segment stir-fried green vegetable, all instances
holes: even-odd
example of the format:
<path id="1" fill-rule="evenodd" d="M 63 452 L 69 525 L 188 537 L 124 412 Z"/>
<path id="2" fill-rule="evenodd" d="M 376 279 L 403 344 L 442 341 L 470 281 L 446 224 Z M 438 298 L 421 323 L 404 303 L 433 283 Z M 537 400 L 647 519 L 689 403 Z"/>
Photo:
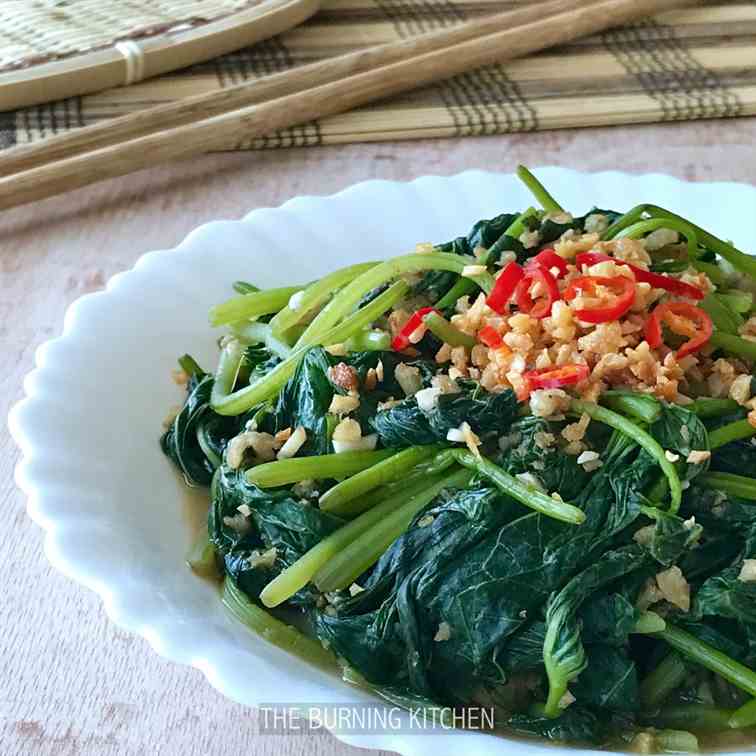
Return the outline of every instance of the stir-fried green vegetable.
<path id="1" fill-rule="evenodd" d="M 188 388 L 184 405 L 168 425 L 160 444 L 190 485 L 210 486 L 209 521 L 186 558 L 193 571 L 224 580 L 223 602 L 235 617 L 270 641 L 316 664 L 342 664 L 345 679 L 405 707 L 492 705 L 502 727 L 529 736 L 648 752 L 694 752 L 714 734 L 756 727 L 756 397 L 754 323 L 755 259 L 672 212 L 648 203 L 622 213 L 597 209 L 572 217 L 529 170 L 521 166 L 517 172 L 539 206 L 478 221 L 466 235 L 383 261 L 352 264 L 309 283 L 262 290 L 244 280 L 233 284 L 236 294 L 210 310 L 211 325 L 227 327 L 215 373 L 207 373 L 187 354 L 179 359 L 178 379 Z M 641 288 L 629 291 L 622 324 L 612 296 L 595 290 L 628 261 L 623 274 Z M 266 611 L 275 607 L 298 611 L 306 631 L 297 630 Z M 547 334 L 534 365 L 521 364 L 537 330 Z M 579 238 L 601 241 L 580 264 L 572 243 Z M 541 313 L 542 297 L 558 296 L 571 315 L 560 322 L 553 302 Z M 564 275 L 583 286 L 571 300 Z M 597 324 L 584 345 L 574 331 Z M 655 324 L 651 310 L 667 291 L 664 305 Z M 601 275 L 586 283 L 592 265 L 604 265 Z M 603 249 L 628 255 L 607 261 Z"/>

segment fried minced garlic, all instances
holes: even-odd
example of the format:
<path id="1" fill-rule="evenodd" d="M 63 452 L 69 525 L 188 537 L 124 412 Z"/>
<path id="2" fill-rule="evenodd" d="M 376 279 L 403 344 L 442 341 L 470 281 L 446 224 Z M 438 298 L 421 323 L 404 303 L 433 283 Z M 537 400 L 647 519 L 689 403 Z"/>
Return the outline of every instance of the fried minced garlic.
<path id="1" fill-rule="evenodd" d="M 643 337 L 648 313 L 660 302 L 670 297 L 667 291 L 636 280 L 634 304 L 618 319 L 596 324 L 581 321 L 577 313 L 581 309 L 594 307 L 602 300 L 580 296 L 569 302 L 562 300 L 554 301 L 549 317 L 538 319 L 523 312 L 496 312 L 488 306 L 483 292 L 473 299 L 467 296 L 458 299 L 451 322 L 457 329 L 474 336 L 485 326 L 494 329 L 501 337 L 501 345 L 489 348 L 479 344 L 470 349 L 444 344 L 435 355 L 437 363 L 451 363 L 449 374 L 457 378 L 477 377 L 485 390 L 495 392 L 512 389 L 522 398 L 528 395 L 529 386 L 525 374 L 531 371 L 575 365 L 588 367 L 588 376 L 568 390 L 588 401 L 597 401 L 603 392 L 614 388 L 647 393 L 670 402 L 688 404 L 704 385 L 711 396 L 733 399 L 750 410 L 749 419 L 756 425 L 756 404 L 751 393 L 750 367 L 733 358 L 712 360 L 706 349 L 678 360 L 675 350 L 664 344 L 653 350 Z M 566 275 L 557 281 L 562 295 L 571 281 L 581 275 L 634 277 L 627 263 L 648 270 L 651 260 L 643 240 L 623 239 L 601 242 L 596 233 L 566 235 L 553 246 L 556 252 L 568 262 Z M 587 250 L 612 255 L 613 260 L 577 266 L 574 255 Z M 706 275 L 697 271 L 689 271 L 681 277 L 706 292 L 713 288 Z M 535 415 L 549 417 L 560 412 L 539 405 L 548 395 L 536 397 Z M 756 320 L 752 319 L 741 328 L 741 334 L 756 339 Z M 578 454 L 581 449 L 580 438 L 569 439 Z M 659 235 L 658 242 L 667 241 L 673 237 Z M 530 295 L 536 295 L 535 283 Z"/>

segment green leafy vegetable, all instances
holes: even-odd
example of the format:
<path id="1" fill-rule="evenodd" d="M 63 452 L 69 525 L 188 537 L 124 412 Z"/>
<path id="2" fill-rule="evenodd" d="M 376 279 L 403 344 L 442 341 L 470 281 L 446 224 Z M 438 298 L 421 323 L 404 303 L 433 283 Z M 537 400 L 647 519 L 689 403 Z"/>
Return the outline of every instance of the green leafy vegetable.
<path id="1" fill-rule="evenodd" d="M 240 422 L 239 418 L 222 418 L 213 412 L 209 405 L 213 384 L 213 377 L 205 375 L 199 378 L 196 373 L 189 382 L 188 395 L 183 406 L 161 439 L 160 443 L 164 453 L 169 456 L 183 474 L 188 485 L 209 485 L 214 471 L 219 463 L 223 448 L 229 439 L 238 433 Z"/>
<path id="2" fill-rule="evenodd" d="M 544 642 L 544 661 L 549 682 L 549 692 L 545 710 L 547 716 L 557 717 L 560 709 L 560 702 L 567 691 L 567 685 L 589 666 L 580 635 L 581 631 L 576 614 L 580 606 L 590 594 L 633 571 L 640 569 L 647 558 L 641 547 L 629 546 L 621 550 L 605 553 L 599 561 L 572 579 L 564 588 L 549 599 L 546 610 L 546 634 Z M 629 685 L 625 678 L 630 672 L 626 669 L 618 686 Z M 637 680 L 633 677 L 634 689 L 637 695 Z M 635 708 L 636 695 L 631 705 Z M 616 657 L 612 663 L 617 663 Z"/>
<path id="3" fill-rule="evenodd" d="M 326 353 L 321 348 L 314 348 L 308 351 L 293 375 L 279 393 L 274 413 L 275 426 L 277 431 L 290 428 L 304 427 L 308 438 L 298 454 L 327 454 L 330 449 L 330 440 L 327 430 L 327 415 L 334 393 L 334 388 L 329 379 L 328 374 L 331 363 Z"/>
<path id="4" fill-rule="evenodd" d="M 237 587 L 231 578 L 224 579 L 223 604 L 237 619 L 271 643 L 317 666 L 332 667 L 335 660 L 332 654 L 319 643 L 295 628 L 275 618 L 263 609 L 253 604 L 243 592 Z"/>
<path id="5" fill-rule="evenodd" d="M 191 485 L 209 485 L 209 518 L 186 559 L 197 574 L 224 579 L 223 602 L 240 621 L 278 645 L 316 663 L 343 666 L 343 679 L 400 707 L 493 705 L 498 725 L 530 736 L 643 752 L 693 752 L 725 732 L 756 725 L 756 429 L 747 421 L 750 406 L 707 393 L 724 394 L 726 371 L 743 376 L 756 361 L 756 348 L 742 326 L 753 313 L 755 262 L 737 248 L 657 205 L 643 204 L 624 214 L 596 208 L 579 217 L 570 214 L 526 167 L 517 172 L 541 206 L 479 220 L 464 237 L 384 261 L 349 265 L 307 285 L 264 290 L 239 281 L 233 296 L 210 311 L 211 322 L 229 326 L 212 376 L 187 355 L 178 359 L 188 381 L 186 401 L 161 440 L 163 450 Z M 552 245 L 559 255 L 569 248 L 562 242 L 584 234 L 625 241 L 594 250 L 620 251 L 638 247 L 627 241 L 672 229 L 684 244 L 648 241 L 650 270 L 680 275 L 689 267 L 706 275 L 717 287 L 700 302 L 715 331 L 695 364 L 675 363 L 664 346 L 658 376 L 646 378 L 632 360 L 626 369 L 604 364 L 602 353 L 585 348 L 586 323 L 578 323 L 578 357 L 565 354 L 563 338 L 546 320 L 537 359 L 490 348 L 487 366 L 477 338 L 483 326 L 515 331 L 516 302 L 496 315 L 482 305 L 500 269 L 514 259 L 521 266 Z M 556 376 L 541 376 L 546 391 L 565 414 L 582 418 L 578 429 L 563 414 L 540 417 L 544 403 L 519 401 L 511 390 L 501 390 L 511 371 L 556 366 Z M 396 353 L 390 346 L 406 315 L 433 304 L 422 339 Z M 439 349 L 465 351 L 470 377 L 453 379 Z M 644 313 L 635 311 L 620 325 L 629 346 L 637 346 Z M 587 381 L 563 384 L 570 359 L 588 363 Z M 692 400 L 671 404 L 653 395 L 674 382 Z M 269 614 L 258 604 L 296 613 L 301 632 Z M 333 435 L 351 427 L 356 451 Z M 742 403 L 748 379 L 739 377 L 735 394 Z M 722 392 L 714 391 L 714 374 L 721 368 Z"/>
<path id="6" fill-rule="evenodd" d="M 445 441 L 449 430 L 459 428 L 463 422 L 467 422 L 479 437 L 492 432 L 502 432 L 506 430 L 516 415 L 518 403 L 513 392 L 509 390 L 496 394 L 487 392 L 477 384 L 470 382 L 460 382 L 460 392 L 438 395 L 435 406 L 428 411 L 421 409 L 413 397 L 407 398 L 395 406 L 377 412 L 371 423 L 384 446 L 404 446 Z"/>

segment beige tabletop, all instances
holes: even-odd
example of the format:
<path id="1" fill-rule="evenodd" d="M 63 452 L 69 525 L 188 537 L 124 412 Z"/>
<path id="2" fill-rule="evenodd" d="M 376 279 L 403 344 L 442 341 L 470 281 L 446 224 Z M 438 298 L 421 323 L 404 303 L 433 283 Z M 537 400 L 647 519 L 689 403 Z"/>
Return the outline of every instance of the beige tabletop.
<path id="1" fill-rule="evenodd" d="M 452 174 L 472 167 L 509 171 L 520 161 L 530 165 L 557 164 L 585 170 L 620 169 L 632 172 L 663 171 L 692 181 L 721 180 L 756 182 L 756 119 L 746 119 L 419 142 L 389 143 L 218 155 L 159 168 L 3 214 L 0 230 L 0 418 L 21 395 L 23 376 L 31 369 L 36 346 L 60 332 L 65 308 L 80 295 L 100 288 L 114 273 L 129 268 L 144 251 L 175 246 L 194 227 L 211 219 L 236 218 L 255 207 L 276 205 L 297 194 L 329 194 L 357 181 L 373 178 L 406 180 L 424 174 Z M 274 756 L 369 753 L 342 745 L 330 736 L 257 736 L 255 713 L 221 697 L 197 671 L 161 660 L 144 640 L 110 625 L 97 596 L 55 572 L 44 559 L 41 530 L 25 516 L 23 495 L 15 489 L 12 477 L 18 454 L 3 425 L 0 432 L 0 557 L 4 577 L 0 594 L 0 755 L 96 756 L 141 754 L 218 756 L 232 754 Z"/>

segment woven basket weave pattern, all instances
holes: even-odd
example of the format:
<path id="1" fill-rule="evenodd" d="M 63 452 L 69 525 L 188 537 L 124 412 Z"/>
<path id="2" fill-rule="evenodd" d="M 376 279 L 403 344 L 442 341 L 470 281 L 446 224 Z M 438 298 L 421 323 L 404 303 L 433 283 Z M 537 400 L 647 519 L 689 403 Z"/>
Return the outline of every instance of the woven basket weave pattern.
<path id="1" fill-rule="evenodd" d="M 212 21 L 257 4 L 256 0 L 6 0 L 0 4 L 0 71 L 100 49 L 120 40 L 149 37 L 185 24 L 196 25 Z"/>
<path id="2" fill-rule="evenodd" d="M 756 2 L 709 0 L 704 6 L 665 13 L 651 20 L 501 65 L 489 66 L 445 82 L 314 123 L 302 125 L 264 138 L 220 145 L 225 149 L 246 149 L 518 132 L 569 127 L 653 122 L 756 114 Z M 192 94 L 203 93 L 346 52 L 407 37 L 529 2 L 512 0 L 325 0 L 321 11 L 300 27 L 245 49 L 138 85 L 0 115 L 0 147 L 26 143 L 60 132 Z"/>

